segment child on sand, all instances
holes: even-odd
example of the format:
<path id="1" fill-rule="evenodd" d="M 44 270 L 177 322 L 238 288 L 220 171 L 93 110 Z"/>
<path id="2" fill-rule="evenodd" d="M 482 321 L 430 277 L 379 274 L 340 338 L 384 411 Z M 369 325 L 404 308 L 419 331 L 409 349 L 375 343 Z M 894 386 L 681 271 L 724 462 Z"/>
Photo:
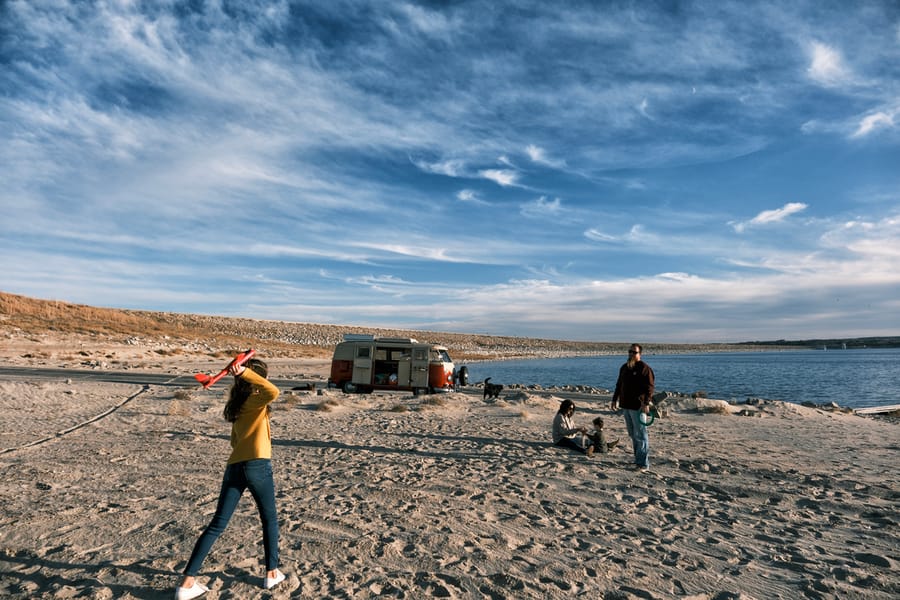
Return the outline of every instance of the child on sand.
<path id="1" fill-rule="evenodd" d="M 593 419 L 592 423 L 594 427 L 594 432 L 588 436 L 592 440 L 597 451 L 601 453 L 607 453 L 613 449 L 618 443 L 618 439 L 607 442 L 603 428 L 604 426 L 603 418 L 599 416 Z"/>

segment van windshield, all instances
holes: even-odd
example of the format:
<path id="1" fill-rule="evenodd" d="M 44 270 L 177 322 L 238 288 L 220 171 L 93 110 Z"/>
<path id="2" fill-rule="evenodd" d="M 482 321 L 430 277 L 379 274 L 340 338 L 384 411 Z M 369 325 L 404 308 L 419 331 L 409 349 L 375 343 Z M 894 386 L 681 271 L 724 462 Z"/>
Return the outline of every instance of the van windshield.
<path id="1" fill-rule="evenodd" d="M 453 362 L 452 361 L 447 351 L 442 349 L 431 349 L 431 361 L 449 362 Z"/>

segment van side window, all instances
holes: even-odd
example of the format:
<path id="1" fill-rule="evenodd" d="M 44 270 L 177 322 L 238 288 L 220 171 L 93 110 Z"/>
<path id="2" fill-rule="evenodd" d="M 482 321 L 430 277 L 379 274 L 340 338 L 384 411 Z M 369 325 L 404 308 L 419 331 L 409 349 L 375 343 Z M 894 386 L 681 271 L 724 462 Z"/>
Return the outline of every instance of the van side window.
<path id="1" fill-rule="evenodd" d="M 370 356 L 370 348 L 367 346 L 361 346 L 357 348 L 357 357 L 364 358 L 366 358 Z"/>
<path id="2" fill-rule="evenodd" d="M 414 349 L 414 360 L 419 361 L 425 360 L 426 356 L 426 350 L 421 348 L 418 348 Z"/>

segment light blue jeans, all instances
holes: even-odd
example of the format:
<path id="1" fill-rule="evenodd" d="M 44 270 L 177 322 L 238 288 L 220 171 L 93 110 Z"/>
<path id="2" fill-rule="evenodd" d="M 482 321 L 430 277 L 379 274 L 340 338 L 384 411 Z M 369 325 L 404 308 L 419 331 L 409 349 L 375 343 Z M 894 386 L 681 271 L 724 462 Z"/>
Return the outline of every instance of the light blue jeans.
<path id="1" fill-rule="evenodd" d="M 649 438 L 646 425 L 642 424 L 640 421 L 641 410 L 624 409 L 625 421 L 629 437 L 631 438 L 635 460 L 635 464 L 641 467 L 649 467 Z"/>
<path id="2" fill-rule="evenodd" d="M 227 465 L 215 513 L 211 521 L 197 541 L 184 572 L 185 576 L 195 576 L 214 543 L 225 529 L 245 489 L 249 489 L 258 509 L 262 524 L 266 571 L 270 571 L 278 568 L 278 527 L 272 466 L 270 459 L 256 459 L 248 461 Z"/>

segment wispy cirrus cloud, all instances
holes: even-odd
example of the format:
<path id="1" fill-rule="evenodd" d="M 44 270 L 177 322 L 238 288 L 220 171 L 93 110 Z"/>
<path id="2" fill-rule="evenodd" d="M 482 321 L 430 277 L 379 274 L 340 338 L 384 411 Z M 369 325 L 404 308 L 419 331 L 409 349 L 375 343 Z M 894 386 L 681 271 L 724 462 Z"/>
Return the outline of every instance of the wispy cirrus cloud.
<path id="1" fill-rule="evenodd" d="M 879 111 L 865 116 L 860 122 L 858 128 L 850 136 L 854 138 L 859 138 L 867 136 L 879 130 L 886 129 L 895 129 L 895 117 L 898 112 L 890 112 Z"/>
<path id="2" fill-rule="evenodd" d="M 747 221 L 730 223 L 735 231 L 739 233 L 743 232 L 748 228 L 782 222 L 790 216 L 803 211 L 809 206 L 804 203 L 795 202 L 785 204 L 782 208 L 762 211 L 753 218 Z"/>
<path id="3" fill-rule="evenodd" d="M 478 175 L 483 178 L 491 181 L 503 187 L 516 186 L 520 176 L 518 172 L 510 169 L 485 169 L 478 172 Z"/>
<path id="4" fill-rule="evenodd" d="M 91 303 L 163 310 L 214 311 L 295 320 L 423 326 L 561 337 L 648 334 L 647 339 L 755 335 L 772 322 L 852 329 L 861 323 L 853 311 L 836 311 L 834 301 L 796 308 L 812 288 L 881 310 L 882 329 L 900 328 L 886 299 L 900 296 L 891 268 L 897 256 L 898 122 L 896 65 L 900 63 L 894 2 L 875 1 L 859 7 L 810 1 L 689 3 L 672 12 L 651 3 L 623 4 L 517 2 L 415 3 L 399 0 L 291 4 L 106 2 L 87 12 L 79 1 L 5 3 L 0 24 L 0 77 L 0 238 L 6 260 L 3 285 L 10 291 Z M 814 219 L 803 202 L 772 202 L 772 198 L 816 198 Z"/>
<path id="5" fill-rule="evenodd" d="M 526 203 L 520 207 L 521 214 L 529 218 L 534 218 L 557 217 L 563 214 L 564 210 L 561 199 L 557 198 L 549 199 L 542 195 L 541 197 Z"/>
<path id="6" fill-rule="evenodd" d="M 533 144 L 529 144 L 525 150 L 530 160 L 535 163 L 557 169 L 563 168 L 567 165 L 564 160 L 550 158 L 545 150 Z"/>
<path id="7" fill-rule="evenodd" d="M 464 189 L 457 192 L 456 198 L 462 202 L 469 204 L 487 205 L 486 201 L 482 199 L 477 191 L 469 189 Z"/>

